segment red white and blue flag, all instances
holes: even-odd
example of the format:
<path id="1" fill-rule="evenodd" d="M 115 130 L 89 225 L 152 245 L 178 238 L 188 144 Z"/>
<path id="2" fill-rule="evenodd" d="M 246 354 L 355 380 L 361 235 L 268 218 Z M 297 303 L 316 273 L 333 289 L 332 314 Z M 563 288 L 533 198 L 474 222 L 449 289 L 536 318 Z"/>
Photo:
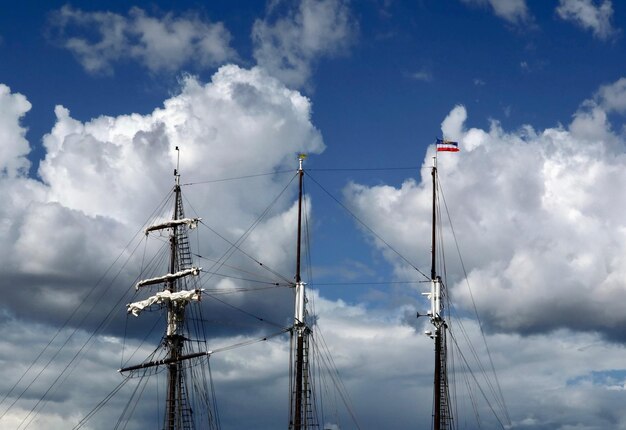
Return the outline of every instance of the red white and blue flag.
<path id="1" fill-rule="evenodd" d="M 438 139 L 437 137 L 436 142 L 436 147 L 438 152 L 440 151 L 455 152 L 459 152 L 458 143 L 456 142 L 444 139 Z"/>

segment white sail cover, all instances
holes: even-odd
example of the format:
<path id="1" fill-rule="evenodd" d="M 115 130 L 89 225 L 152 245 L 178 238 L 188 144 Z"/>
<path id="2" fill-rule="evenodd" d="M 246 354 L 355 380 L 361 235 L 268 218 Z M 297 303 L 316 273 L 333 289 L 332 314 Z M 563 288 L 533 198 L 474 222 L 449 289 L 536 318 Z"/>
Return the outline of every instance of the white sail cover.
<path id="1" fill-rule="evenodd" d="M 190 230 L 196 228 L 198 223 L 202 218 L 184 218 L 182 219 L 174 220 L 170 220 L 166 222 L 148 227 L 145 231 L 146 236 L 151 231 L 160 230 L 170 228 L 176 226 L 183 225 L 187 225 Z"/>
<path id="2" fill-rule="evenodd" d="M 192 267 L 193 268 L 183 270 L 172 274 L 167 274 L 163 276 L 148 279 L 139 281 L 135 286 L 136 290 L 143 286 L 152 285 L 160 283 L 164 283 L 170 281 L 190 275 L 198 276 L 202 268 Z"/>
<path id="3" fill-rule="evenodd" d="M 127 312 L 137 316 L 146 308 L 156 304 L 163 304 L 169 302 L 174 302 L 185 305 L 192 301 L 200 301 L 202 289 L 197 289 L 195 290 L 184 290 L 173 293 L 167 290 L 159 292 L 152 296 L 144 300 L 128 304 L 127 307 Z"/>

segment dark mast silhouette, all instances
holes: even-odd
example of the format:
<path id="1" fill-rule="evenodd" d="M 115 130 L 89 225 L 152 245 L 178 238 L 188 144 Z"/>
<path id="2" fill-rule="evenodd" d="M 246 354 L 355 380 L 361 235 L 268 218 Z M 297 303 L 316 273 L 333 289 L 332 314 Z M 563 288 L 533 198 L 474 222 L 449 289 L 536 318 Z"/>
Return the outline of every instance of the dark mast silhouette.
<path id="1" fill-rule="evenodd" d="M 432 246 L 430 282 L 430 292 L 423 294 L 429 298 L 431 307 L 427 314 L 430 318 L 430 322 L 434 327 L 434 332 L 426 331 L 426 335 L 434 339 L 435 347 L 434 387 L 433 396 L 433 430 L 449 430 L 454 428 L 454 424 L 451 410 L 447 369 L 447 351 L 446 332 L 448 327 L 444 318 L 444 304 L 446 292 L 446 288 L 441 278 L 437 273 L 437 250 L 436 246 L 437 240 L 436 232 L 437 228 L 437 173 L 436 156 L 432 169 L 432 234 L 431 238 Z"/>
<path id="2" fill-rule="evenodd" d="M 166 329 L 160 348 L 165 351 L 163 358 L 153 359 L 138 365 L 122 368 L 119 372 L 147 372 L 159 366 L 167 366 L 167 385 L 164 409 L 163 430 L 174 430 L 213 429 L 218 428 L 206 388 L 206 381 L 200 382 L 194 372 L 194 366 L 202 366 L 202 358 L 208 363 L 207 358 L 212 352 L 207 350 L 205 339 L 201 341 L 189 335 L 186 320 L 186 308 L 192 302 L 200 301 L 202 290 L 196 287 L 197 277 L 202 269 L 193 265 L 187 232 L 188 228 L 195 228 L 201 218 L 186 218 L 184 214 L 180 185 L 180 176 L 177 164 L 174 174 L 175 178 L 173 215 L 171 220 L 146 228 L 146 235 L 153 231 L 169 231 L 169 274 L 139 281 L 136 285 L 136 290 L 155 285 L 163 284 L 163 289 L 146 299 L 127 305 L 128 312 L 136 316 L 145 309 L 155 306 L 166 309 Z M 199 397 L 193 395 L 198 386 L 206 389 Z"/>
<path id="3" fill-rule="evenodd" d="M 301 278 L 301 258 L 302 224 L 303 182 L 304 172 L 302 166 L 305 155 L 300 153 L 298 174 L 299 180 L 297 239 L 295 289 L 295 304 L 294 323 L 291 333 L 291 363 L 292 373 L 290 377 L 291 382 L 290 397 L 290 403 L 289 430 L 306 430 L 319 428 L 314 408 L 313 386 L 311 378 L 309 354 L 309 345 L 311 330 L 307 324 L 306 319 L 307 314 L 306 307 L 307 300 L 304 283 Z"/>

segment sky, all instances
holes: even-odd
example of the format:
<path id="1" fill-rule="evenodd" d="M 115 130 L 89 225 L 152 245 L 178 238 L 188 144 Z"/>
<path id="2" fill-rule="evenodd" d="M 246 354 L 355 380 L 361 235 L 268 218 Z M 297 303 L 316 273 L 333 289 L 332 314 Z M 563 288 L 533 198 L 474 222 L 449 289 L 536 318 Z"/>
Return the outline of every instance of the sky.
<path id="1" fill-rule="evenodd" d="M 148 355 L 153 348 L 141 341 L 156 319 L 127 317 L 124 305 L 147 256 L 161 245 L 146 241 L 141 231 L 147 220 L 169 216 L 161 205 L 172 186 L 178 146 L 186 210 L 205 222 L 190 238 L 206 267 L 222 253 L 264 214 L 241 248 L 290 280 L 295 272 L 296 154 L 304 152 L 308 247 L 306 270 L 311 309 L 343 381 L 361 429 L 397 429 L 429 427 L 432 401 L 433 344 L 422 332 L 428 324 L 414 315 L 426 309 L 420 273 L 430 271 L 430 168 L 436 137 L 458 141 L 461 152 L 439 156 L 438 167 L 447 213 L 442 231 L 447 260 L 447 284 L 458 321 L 453 326 L 468 334 L 484 362 L 492 360 L 508 410 L 507 429 L 626 429 L 625 395 L 626 295 L 626 131 L 626 4 L 609 0 L 372 0 L 60 2 L 0 2 L 0 287 L 3 299 L 0 303 L 0 424 L 1 428 L 71 429 L 122 380 L 116 371 L 136 348 L 135 358 Z M 287 427 L 288 417 L 288 339 L 280 337 L 213 356 L 211 362 L 223 429 Z M 229 306 L 210 300 L 203 302 L 215 324 L 209 330 L 216 348 L 253 339 L 275 330 L 249 314 L 286 325 L 292 311 L 293 291 L 282 288 L 236 293 L 247 281 L 203 274 L 206 287 L 222 292 Z M 126 401 L 118 396 L 89 421 L 89 429 L 109 429 Z M 344 412 L 326 411 L 325 428 L 357 428 Z M 483 426 L 496 429 L 488 403 L 474 391 Z M 477 429 L 471 408 L 459 407 L 458 428 Z M 140 411 L 127 429 L 155 428 Z M 247 257 L 235 254 L 229 264 L 251 266 Z M 489 356 L 479 335 L 486 333 Z M 459 390 L 460 403 L 472 400 Z M 472 376 L 461 371 L 459 382 Z"/>

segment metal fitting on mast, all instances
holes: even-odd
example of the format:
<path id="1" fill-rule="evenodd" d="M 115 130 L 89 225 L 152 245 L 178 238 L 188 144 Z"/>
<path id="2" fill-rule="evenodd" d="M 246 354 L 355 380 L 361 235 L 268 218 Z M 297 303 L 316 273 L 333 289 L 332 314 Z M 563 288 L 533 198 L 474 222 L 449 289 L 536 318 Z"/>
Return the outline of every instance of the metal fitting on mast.
<path id="1" fill-rule="evenodd" d="M 175 181 L 176 188 L 180 186 L 180 175 L 179 171 L 180 155 L 180 151 L 178 146 L 176 146 L 175 149 L 177 153 L 177 157 L 176 168 L 174 171 Z"/>
<path id="2" fill-rule="evenodd" d="M 303 161 L 307 156 L 308 155 L 304 153 L 300 153 L 299 155 L 298 153 L 299 167 L 298 171 L 301 172 L 303 171 Z"/>

